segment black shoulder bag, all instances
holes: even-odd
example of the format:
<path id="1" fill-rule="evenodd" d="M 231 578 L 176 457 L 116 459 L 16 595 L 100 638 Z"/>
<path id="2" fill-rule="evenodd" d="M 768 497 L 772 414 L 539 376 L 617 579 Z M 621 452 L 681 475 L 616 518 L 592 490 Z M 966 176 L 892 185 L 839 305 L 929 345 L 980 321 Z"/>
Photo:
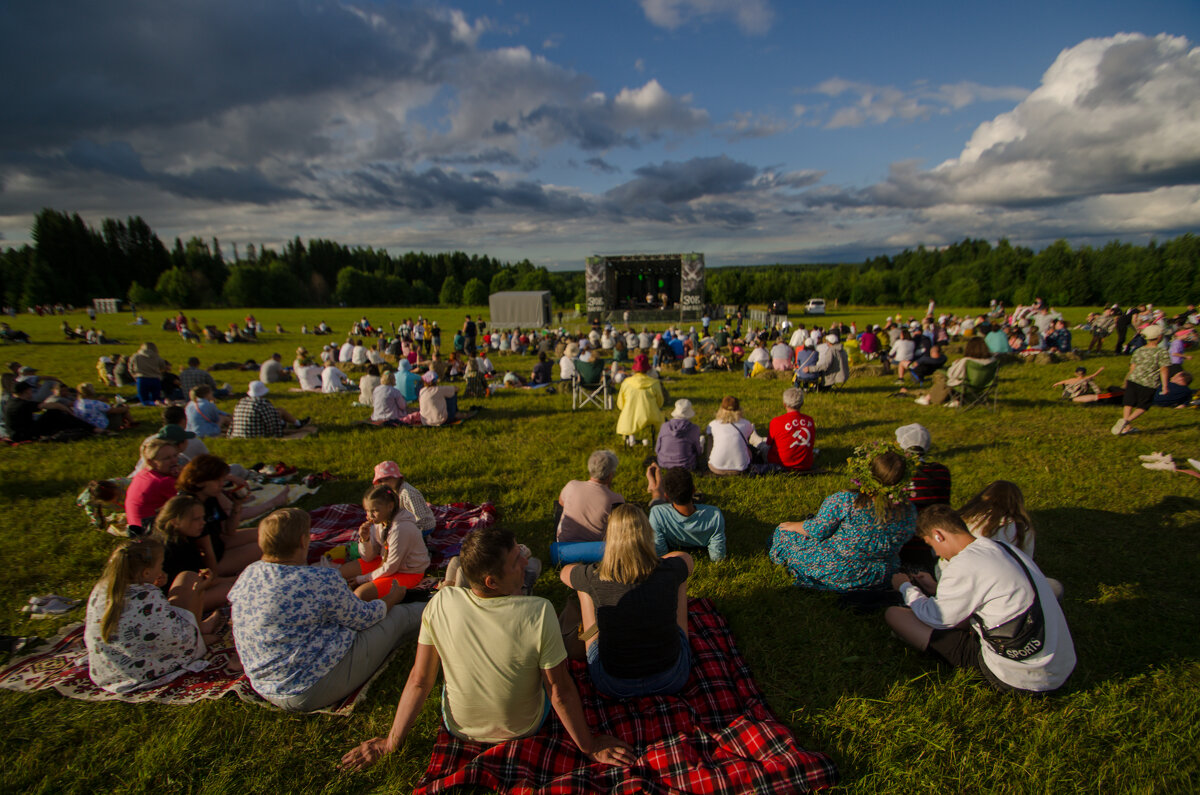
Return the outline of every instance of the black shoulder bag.
<path id="1" fill-rule="evenodd" d="M 971 623 L 977 627 L 982 638 L 996 653 L 1005 658 L 1016 661 L 1022 661 L 1044 650 L 1045 644 L 1045 620 L 1037 587 L 1029 570 L 1019 556 L 1005 543 L 997 542 L 1002 549 L 1020 565 L 1030 583 L 1034 595 L 1032 605 L 1020 615 L 994 628 L 987 628 L 975 613 L 970 618 Z"/>

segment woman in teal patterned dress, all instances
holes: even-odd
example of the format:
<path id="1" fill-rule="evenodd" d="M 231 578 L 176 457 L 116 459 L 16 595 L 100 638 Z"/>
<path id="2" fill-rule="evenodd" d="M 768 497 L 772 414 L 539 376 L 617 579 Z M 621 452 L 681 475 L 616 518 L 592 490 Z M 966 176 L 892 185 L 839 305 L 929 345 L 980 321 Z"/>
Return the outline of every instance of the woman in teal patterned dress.
<path id="1" fill-rule="evenodd" d="M 826 498 L 816 515 L 801 522 L 783 522 L 774 531 L 769 554 L 772 561 L 785 565 L 796 580 L 796 586 L 831 591 L 847 591 L 871 588 L 884 584 L 899 567 L 898 551 L 915 532 L 916 512 L 909 502 L 906 492 L 913 468 L 912 460 L 894 444 L 884 443 L 860 447 L 848 463 L 855 484 L 853 489 L 836 493 Z"/>

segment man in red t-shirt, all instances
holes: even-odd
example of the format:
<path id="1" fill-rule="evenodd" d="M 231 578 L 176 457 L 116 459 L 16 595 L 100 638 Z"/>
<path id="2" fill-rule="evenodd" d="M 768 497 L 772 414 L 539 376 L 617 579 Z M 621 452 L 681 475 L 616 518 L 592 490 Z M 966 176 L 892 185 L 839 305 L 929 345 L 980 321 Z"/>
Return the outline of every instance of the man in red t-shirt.
<path id="1" fill-rule="evenodd" d="M 806 471 L 812 468 L 814 456 L 815 426 L 812 418 L 799 411 L 804 401 L 804 391 L 793 387 L 784 391 L 782 398 L 786 413 L 772 419 L 769 425 L 769 435 L 770 445 L 767 462 L 779 465 L 788 470 Z"/>

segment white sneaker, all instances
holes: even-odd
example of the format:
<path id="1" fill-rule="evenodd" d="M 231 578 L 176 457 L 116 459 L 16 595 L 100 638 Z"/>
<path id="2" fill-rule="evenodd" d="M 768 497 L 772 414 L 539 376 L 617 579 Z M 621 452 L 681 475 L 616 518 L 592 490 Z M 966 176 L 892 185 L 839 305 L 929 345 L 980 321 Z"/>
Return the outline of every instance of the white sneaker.
<path id="1" fill-rule="evenodd" d="M 625 437 L 625 442 L 626 446 L 633 447 L 636 443 L 636 441 L 632 435 Z"/>
<path id="2" fill-rule="evenodd" d="M 945 405 L 949 408 L 957 408 L 961 406 L 961 402 L 956 399 L 950 401 Z"/>
<path id="3" fill-rule="evenodd" d="M 928 395 L 925 395 L 920 397 L 916 398 L 914 402 L 919 405 L 923 405 L 927 406 L 930 405 L 930 399 Z"/>
<path id="4" fill-rule="evenodd" d="M 1156 452 L 1150 453 L 1152 454 L 1138 456 L 1140 461 L 1147 462 L 1156 462 L 1171 459 L 1172 457 L 1161 452 Z"/>
<path id="5" fill-rule="evenodd" d="M 1152 470 L 1170 471 L 1172 472 L 1176 471 L 1175 461 L 1171 460 L 1169 461 L 1159 461 L 1143 463 L 1142 466 L 1147 469 Z"/>
<path id="6" fill-rule="evenodd" d="M 647 439 L 643 439 L 640 443 L 644 446 L 649 446 L 651 440 Z"/>
<path id="7" fill-rule="evenodd" d="M 1123 431 L 1127 423 L 1124 418 L 1119 418 L 1110 430 L 1113 435 L 1120 435 Z"/>

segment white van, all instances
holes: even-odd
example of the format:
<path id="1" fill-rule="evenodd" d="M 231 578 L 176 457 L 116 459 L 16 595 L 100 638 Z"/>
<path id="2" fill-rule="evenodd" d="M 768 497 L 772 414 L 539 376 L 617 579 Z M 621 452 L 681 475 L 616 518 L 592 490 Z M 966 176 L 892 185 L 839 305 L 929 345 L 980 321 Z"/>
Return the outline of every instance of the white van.
<path id="1" fill-rule="evenodd" d="M 812 315 L 824 315 L 826 311 L 825 306 L 825 300 L 822 298 L 812 298 L 807 303 L 805 307 L 805 314 Z"/>

